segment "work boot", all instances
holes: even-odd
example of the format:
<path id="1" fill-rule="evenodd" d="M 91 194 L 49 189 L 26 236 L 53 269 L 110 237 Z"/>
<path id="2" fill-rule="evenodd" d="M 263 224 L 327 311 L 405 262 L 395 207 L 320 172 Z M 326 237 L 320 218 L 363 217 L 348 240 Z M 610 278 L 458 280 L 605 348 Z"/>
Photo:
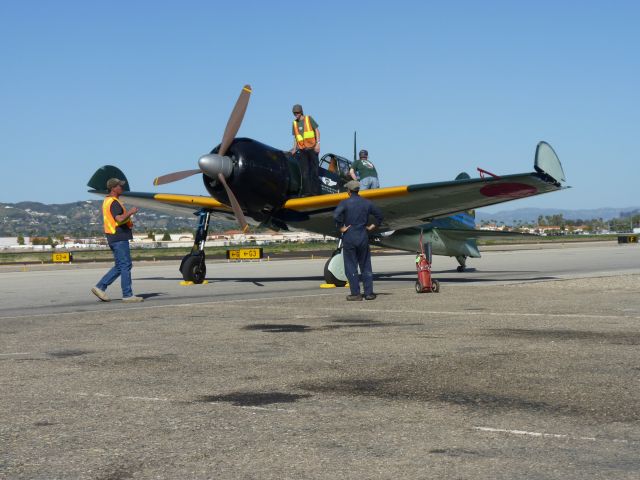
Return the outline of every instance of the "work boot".
<path id="1" fill-rule="evenodd" d="M 362 296 L 360 295 L 349 295 L 346 297 L 347 301 L 362 301 Z"/>
<path id="2" fill-rule="evenodd" d="M 365 300 L 375 300 L 377 297 L 378 296 L 374 293 L 370 294 L 365 296 Z"/>
<path id="3" fill-rule="evenodd" d="M 108 302 L 111 300 L 106 294 L 106 292 L 94 286 L 91 290 L 92 293 L 97 296 L 100 300 L 104 302 Z"/>
<path id="4" fill-rule="evenodd" d="M 132 303 L 143 302 L 144 300 L 144 298 L 139 296 L 131 296 L 129 297 L 125 297 L 121 300 L 125 303 Z"/>

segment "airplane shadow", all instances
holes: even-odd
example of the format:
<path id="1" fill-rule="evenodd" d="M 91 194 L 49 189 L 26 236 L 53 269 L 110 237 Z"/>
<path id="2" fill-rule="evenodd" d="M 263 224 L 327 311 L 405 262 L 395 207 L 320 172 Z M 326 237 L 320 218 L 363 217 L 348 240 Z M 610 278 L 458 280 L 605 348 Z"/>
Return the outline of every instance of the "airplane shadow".
<path id="1" fill-rule="evenodd" d="M 253 283 L 257 284 L 262 283 L 290 281 L 296 282 L 297 281 L 309 281 L 316 280 L 323 281 L 323 277 L 318 275 L 319 276 L 277 277 L 219 277 L 207 278 L 208 283 L 231 281 L 243 283 Z M 167 281 L 183 281 L 183 277 L 142 277 L 135 280 L 149 280 L 153 281 L 158 280 Z"/>
<path id="2" fill-rule="evenodd" d="M 529 281 L 552 280 L 559 278 L 554 276 L 542 276 L 536 271 L 482 271 L 478 274 L 512 274 L 507 277 L 496 278 L 468 277 L 461 277 L 462 273 L 459 273 L 455 270 L 439 271 L 432 272 L 432 277 L 443 283 L 471 283 L 505 281 Z M 318 274 L 317 276 L 297 276 L 275 277 L 255 277 L 251 278 L 243 277 L 215 277 L 207 279 L 209 283 L 221 283 L 226 282 L 247 283 L 251 283 L 257 286 L 278 282 L 289 282 L 312 281 L 324 282 L 324 278 Z M 412 283 L 416 282 L 416 271 L 413 270 L 399 272 L 374 274 L 374 280 L 389 282 Z M 160 281 L 183 281 L 182 277 L 143 277 L 135 280 Z M 520 276 L 511 276 L 514 274 L 531 274 Z M 149 295 L 162 295 L 160 294 L 146 294 Z M 470 273 L 468 270 L 464 273 Z"/>

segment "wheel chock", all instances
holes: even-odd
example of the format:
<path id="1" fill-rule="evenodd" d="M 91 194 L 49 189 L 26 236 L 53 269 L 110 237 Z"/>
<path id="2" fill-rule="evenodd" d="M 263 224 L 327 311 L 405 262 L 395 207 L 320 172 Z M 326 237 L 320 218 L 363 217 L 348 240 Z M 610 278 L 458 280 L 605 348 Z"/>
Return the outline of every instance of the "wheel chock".
<path id="1" fill-rule="evenodd" d="M 197 284 L 196 284 L 192 281 L 184 281 L 184 280 L 178 283 L 183 286 L 199 285 Z M 208 284 L 209 283 L 208 280 L 204 280 L 200 285 Z"/>
<path id="2" fill-rule="evenodd" d="M 325 283 L 320 285 L 320 288 L 335 288 L 338 287 L 334 284 Z M 349 288 L 349 283 L 347 282 L 344 287 L 347 288 Z"/>

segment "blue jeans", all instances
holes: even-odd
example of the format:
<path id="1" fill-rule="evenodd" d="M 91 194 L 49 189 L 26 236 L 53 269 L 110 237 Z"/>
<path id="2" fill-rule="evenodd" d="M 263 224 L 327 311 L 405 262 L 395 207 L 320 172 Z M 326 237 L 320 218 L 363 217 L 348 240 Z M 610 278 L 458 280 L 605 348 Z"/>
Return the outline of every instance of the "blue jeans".
<path id="1" fill-rule="evenodd" d="M 380 188 L 379 183 L 379 181 L 377 177 L 365 177 L 360 180 L 360 190 L 365 190 L 369 189 Z"/>
<path id="2" fill-rule="evenodd" d="M 112 242 L 109 246 L 113 253 L 115 264 L 95 286 L 101 290 L 106 291 L 107 287 L 113 283 L 120 276 L 123 299 L 124 298 L 133 296 L 132 287 L 131 272 L 132 264 L 129 245 L 129 240 Z"/>

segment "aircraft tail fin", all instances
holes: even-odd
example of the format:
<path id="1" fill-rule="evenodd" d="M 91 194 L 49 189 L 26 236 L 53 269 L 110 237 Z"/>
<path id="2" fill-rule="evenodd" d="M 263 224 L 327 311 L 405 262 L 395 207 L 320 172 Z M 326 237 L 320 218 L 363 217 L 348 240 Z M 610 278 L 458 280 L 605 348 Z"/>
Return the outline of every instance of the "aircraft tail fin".
<path id="1" fill-rule="evenodd" d="M 99 168 L 93 175 L 88 182 L 87 185 L 94 190 L 100 192 L 107 192 L 106 183 L 111 178 L 117 178 L 126 182 L 122 189 L 125 191 L 130 191 L 130 187 L 127 179 L 124 173 L 117 167 L 109 165 L 106 165 Z"/>

